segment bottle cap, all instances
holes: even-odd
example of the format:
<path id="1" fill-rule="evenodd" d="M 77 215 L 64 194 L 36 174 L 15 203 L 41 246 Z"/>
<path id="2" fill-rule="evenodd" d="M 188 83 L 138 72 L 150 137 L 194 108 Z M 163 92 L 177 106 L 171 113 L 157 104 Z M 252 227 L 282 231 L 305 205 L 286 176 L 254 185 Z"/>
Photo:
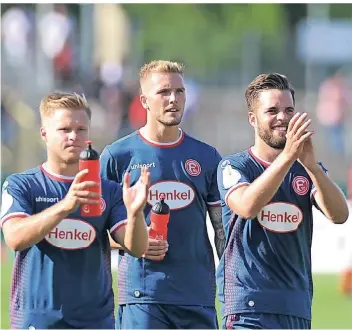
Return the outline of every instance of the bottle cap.
<path id="1" fill-rule="evenodd" d="M 161 214 L 168 214 L 170 213 L 170 209 L 168 205 L 164 200 L 164 198 L 163 196 L 160 200 L 160 201 L 153 205 L 152 210 L 154 213 Z"/>
<path id="2" fill-rule="evenodd" d="M 92 141 L 90 140 L 85 141 L 86 145 L 87 143 L 87 148 L 80 153 L 80 159 L 83 160 L 98 160 L 100 157 L 99 153 L 92 148 Z"/>

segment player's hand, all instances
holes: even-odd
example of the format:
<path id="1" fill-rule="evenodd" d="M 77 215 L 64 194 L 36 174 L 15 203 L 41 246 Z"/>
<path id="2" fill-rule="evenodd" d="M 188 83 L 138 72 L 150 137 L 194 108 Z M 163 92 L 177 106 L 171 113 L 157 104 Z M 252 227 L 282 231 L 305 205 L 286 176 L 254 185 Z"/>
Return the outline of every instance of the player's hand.
<path id="1" fill-rule="evenodd" d="M 299 162 L 307 169 L 311 171 L 318 167 L 313 146 L 312 139 L 310 136 L 304 143 L 302 152 L 298 159 Z"/>
<path id="2" fill-rule="evenodd" d="M 130 187 L 130 174 L 127 172 L 124 177 L 123 188 L 123 198 L 127 211 L 131 213 L 131 214 L 135 214 L 139 212 L 142 212 L 146 203 L 148 195 L 148 191 L 150 183 L 150 172 L 146 167 L 142 167 L 141 172 L 140 178 L 134 186 Z"/>
<path id="3" fill-rule="evenodd" d="M 160 261 L 161 260 L 165 257 L 166 253 L 168 250 L 168 245 L 167 241 L 163 240 L 158 240 L 149 238 L 149 246 L 147 251 L 143 256 L 144 258 L 156 261 Z"/>
<path id="4" fill-rule="evenodd" d="M 89 191 L 89 188 L 98 187 L 99 183 L 92 181 L 81 181 L 88 172 L 88 168 L 79 172 L 75 177 L 66 196 L 62 201 L 64 206 L 64 210 L 69 213 L 76 211 L 81 204 L 100 204 L 100 199 L 101 195 L 98 193 Z"/>
<path id="5" fill-rule="evenodd" d="M 285 147 L 282 153 L 285 156 L 291 161 L 295 161 L 300 157 L 304 147 L 305 143 L 313 134 L 313 132 L 307 130 L 312 120 L 307 118 L 307 113 L 299 114 L 301 113 L 296 113 L 292 118 L 289 123 L 287 130 Z"/>

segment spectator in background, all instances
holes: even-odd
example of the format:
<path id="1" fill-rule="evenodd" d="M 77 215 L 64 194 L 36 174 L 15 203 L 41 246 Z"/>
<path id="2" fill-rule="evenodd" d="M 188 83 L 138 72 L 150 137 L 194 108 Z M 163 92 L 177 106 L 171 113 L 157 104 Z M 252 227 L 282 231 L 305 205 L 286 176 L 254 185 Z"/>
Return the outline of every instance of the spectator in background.
<path id="1" fill-rule="evenodd" d="M 139 94 L 136 94 L 132 100 L 132 101 L 129 107 L 129 122 L 131 126 L 134 130 L 138 130 L 146 124 L 147 116 L 146 110 L 141 103 Z"/>
<path id="2" fill-rule="evenodd" d="M 345 155 L 345 138 L 344 123 L 349 114 L 349 108 L 351 105 L 349 97 L 349 93 L 350 91 L 347 80 L 339 69 L 333 75 L 323 82 L 320 88 L 319 93 L 317 109 L 317 117 L 319 122 L 326 130 L 326 135 L 332 149 L 340 155 Z"/>
<path id="3" fill-rule="evenodd" d="M 33 27 L 27 14 L 24 8 L 17 6 L 8 9 L 2 16 L 2 43 L 4 51 L 5 58 L 9 64 L 15 67 L 22 67 L 28 63 L 28 59 L 30 55 L 30 41 L 29 37 Z"/>
<path id="4" fill-rule="evenodd" d="M 52 60 L 54 68 L 56 79 L 63 83 L 71 81 L 73 77 L 75 62 L 74 64 L 73 43 L 74 45 L 73 37 L 74 25 L 75 23 L 73 17 L 70 15 L 66 4 L 54 4 L 54 10 L 47 13 L 42 17 L 39 23 L 40 33 L 40 38 L 41 46 L 46 56 Z"/>

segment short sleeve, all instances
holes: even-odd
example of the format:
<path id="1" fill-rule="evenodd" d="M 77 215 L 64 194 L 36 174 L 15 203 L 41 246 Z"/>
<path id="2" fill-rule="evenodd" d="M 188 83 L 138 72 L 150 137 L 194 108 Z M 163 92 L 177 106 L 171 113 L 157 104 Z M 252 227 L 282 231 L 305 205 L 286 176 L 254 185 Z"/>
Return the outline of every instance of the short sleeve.
<path id="1" fill-rule="evenodd" d="M 116 161 L 113 156 L 110 152 L 108 146 L 106 147 L 105 147 L 100 156 L 100 175 L 103 179 L 112 180 L 116 182 L 120 183 L 118 177 L 119 177 L 118 172 L 117 164 Z"/>
<path id="2" fill-rule="evenodd" d="M 221 201 L 217 180 L 217 167 L 220 161 L 221 161 L 221 157 L 217 150 L 215 150 L 215 154 L 214 159 L 212 171 L 209 191 L 207 197 L 207 205 L 212 206 L 219 206 L 221 205 Z"/>
<path id="3" fill-rule="evenodd" d="M 1 220 L 0 224 L 2 228 L 4 223 L 12 218 L 27 217 L 33 214 L 33 207 L 30 198 L 30 192 L 28 187 L 19 179 L 14 176 L 9 176 L 5 181 L 2 188 Z"/>
<path id="4" fill-rule="evenodd" d="M 127 213 L 126 208 L 123 201 L 122 188 L 116 183 L 111 181 L 109 184 L 109 188 L 111 189 L 110 200 L 111 207 L 110 212 L 108 218 L 107 228 L 111 234 L 119 229 L 127 223 Z"/>
<path id="5" fill-rule="evenodd" d="M 217 178 L 218 186 L 221 198 L 228 206 L 227 201 L 231 193 L 240 187 L 247 185 L 251 183 L 248 177 L 247 171 L 245 165 L 236 161 L 236 159 L 224 158 L 221 162 L 218 167 L 217 174 Z"/>

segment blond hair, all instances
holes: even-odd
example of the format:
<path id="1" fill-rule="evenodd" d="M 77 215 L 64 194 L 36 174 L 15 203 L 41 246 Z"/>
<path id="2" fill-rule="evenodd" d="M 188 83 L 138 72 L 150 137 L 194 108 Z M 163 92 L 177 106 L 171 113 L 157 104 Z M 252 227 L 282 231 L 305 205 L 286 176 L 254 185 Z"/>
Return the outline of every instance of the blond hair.
<path id="1" fill-rule="evenodd" d="M 142 66 L 139 73 L 140 81 L 144 80 L 150 73 L 178 73 L 182 75 L 183 77 L 184 70 L 184 66 L 182 63 L 174 62 L 163 60 L 156 60 L 145 64 Z"/>
<path id="2" fill-rule="evenodd" d="M 81 110 L 81 109 L 85 110 L 90 120 L 91 118 L 91 110 L 87 101 L 84 95 L 80 95 L 76 93 L 55 92 L 48 95 L 41 100 L 40 107 L 40 112 L 41 120 L 52 115 L 56 109 L 60 109 Z"/>

